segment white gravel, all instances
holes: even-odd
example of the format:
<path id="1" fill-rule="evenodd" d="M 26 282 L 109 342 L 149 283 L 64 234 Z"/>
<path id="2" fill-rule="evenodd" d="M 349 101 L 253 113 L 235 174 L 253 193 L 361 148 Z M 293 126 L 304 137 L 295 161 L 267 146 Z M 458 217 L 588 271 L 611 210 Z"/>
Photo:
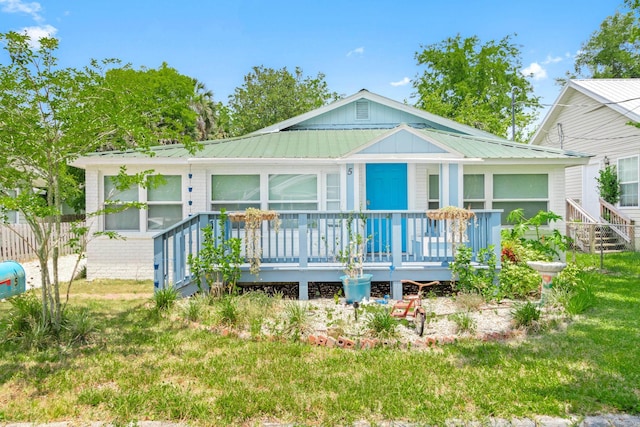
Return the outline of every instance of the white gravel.
<path id="1" fill-rule="evenodd" d="M 40 288 L 42 272 L 38 260 L 19 263 L 25 269 L 26 283 L 26 289 Z M 59 267 L 59 279 L 61 283 L 67 282 L 72 278 L 73 270 L 77 260 L 77 255 L 67 255 L 59 258 L 58 269 Z M 77 275 L 80 270 L 86 263 L 86 259 L 82 259 L 75 273 Z M 50 260 L 48 267 L 52 278 L 52 263 Z"/>

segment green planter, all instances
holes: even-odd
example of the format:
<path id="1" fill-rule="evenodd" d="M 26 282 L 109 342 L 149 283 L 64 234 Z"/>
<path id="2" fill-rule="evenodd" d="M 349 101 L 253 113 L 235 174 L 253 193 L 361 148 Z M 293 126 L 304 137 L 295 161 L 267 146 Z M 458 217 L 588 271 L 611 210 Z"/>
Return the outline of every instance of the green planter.
<path id="1" fill-rule="evenodd" d="M 365 298 L 370 299 L 372 274 L 363 274 L 363 275 L 355 278 L 347 276 L 341 276 L 345 298 L 347 303 L 350 304 L 361 301 Z"/>

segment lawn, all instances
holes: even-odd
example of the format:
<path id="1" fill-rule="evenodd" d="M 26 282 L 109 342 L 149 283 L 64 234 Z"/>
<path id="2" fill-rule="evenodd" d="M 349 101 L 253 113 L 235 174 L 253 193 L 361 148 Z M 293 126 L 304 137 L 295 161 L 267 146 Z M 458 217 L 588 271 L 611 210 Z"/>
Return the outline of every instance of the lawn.
<path id="1" fill-rule="evenodd" d="M 517 418 L 537 415 L 566 416 L 616 412 L 640 414 L 640 257 L 639 253 L 607 255 L 604 272 L 593 271 L 597 305 L 579 316 L 575 316 L 567 326 L 507 342 L 462 341 L 427 351 L 414 351 L 383 348 L 361 351 L 311 346 L 303 343 L 240 339 L 213 333 L 154 310 L 151 283 L 106 282 L 100 283 L 75 282 L 71 295 L 71 306 L 86 306 L 101 330 L 87 345 L 27 351 L 7 342 L 0 345 L 0 422 L 88 421 L 103 420 L 120 423 L 138 420 L 184 421 L 192 425 L 254 425 L 276 421 L 308 425 L 344 425 L 358 421 L 402 420 L 437 425 L 450 418 L 484 420 L 490 417 Z M 600 266 L 598 257 L 580 256 L 577 261 L 586 268 Z M 0 317 L 7 317 L 7 303 L 0 305 Z"/>

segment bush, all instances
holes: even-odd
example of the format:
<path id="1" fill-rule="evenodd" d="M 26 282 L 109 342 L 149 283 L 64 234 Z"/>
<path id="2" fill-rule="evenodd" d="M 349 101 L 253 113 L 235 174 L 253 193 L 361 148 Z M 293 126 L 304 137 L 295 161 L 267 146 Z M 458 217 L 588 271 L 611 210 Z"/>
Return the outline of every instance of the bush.
<path id="1" fill-rule="evenodd" d="M 376 337 L 384 339 L 389 338 L 397 337 L 397 332 L 398 320 L 391 315 L 391 311 L 382 307 L 367 307 L 366 321 L 366 325 L 371 334 Z"/>
<path id="2" fill-rule="evenodd" d="M 513 317 L 515 327 L 523 327 L 529 329 L 535 326 L 538 322 L 540 318 L 541 314 L 539 307 L 535 304 L 529 301 L 525 303 L 515 305 L 511 313 Z"/>
<path id="3" fill-rule="evenodd" d="M 540 275 L 526 264 L 520 264 L 512 263 L 507 261 L 502 264 L 502 269 L 499 276 L 500 286 L 500 296 L 515 299 L 523 299 L 535 294 L 539 291 L 541 283 Z"/>
<path id="4" fill-rule="evenodd" d="M 64 326 L 64 330 L 71 344 L 80 344 L 82 345 L 90 343 L 92 338 L 99 330 L 95 318 L 88 308 L 81 308 L 79 309 L 73 309 L 68 312 Z"/>
<path id="5" fill-rule="evenodd" d="M 495 284 L 496 276 L 496 257 L 493 246 L 479 250 L 477 256 L 477 262 L 487 266 L 478 268 L 472 262 L 473 253 L 471 248 L 464 246 L 459 246 L 457 250 L 454 261 L 450 266 L 452 274 L 456 281 L 455 286 L 456 290 L 469 293 L 475 293 L 483 295 L 487 299 L 494 299 L 497 295 L 497 289 Z"/>
<path id="6" fill-rule="evenodd" d="M 179 291 L 172 286 L 166 288 L 157 290 L 152 298 L 155 304 L 155 308 L 159 311 L 165 311 L 173 307 L 175 303 L 179 296 Z"/>

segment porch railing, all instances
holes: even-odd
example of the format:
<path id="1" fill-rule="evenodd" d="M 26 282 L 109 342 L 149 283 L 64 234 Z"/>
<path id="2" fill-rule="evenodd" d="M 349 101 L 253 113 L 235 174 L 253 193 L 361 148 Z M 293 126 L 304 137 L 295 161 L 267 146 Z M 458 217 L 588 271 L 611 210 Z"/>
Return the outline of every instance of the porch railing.
<path id="1" fill-rule="evenodd" d="M 368 211 L 355 213 L 335 212 L 296 212 L 288 211 L 279 213 L 280 224 L 277 233 L 270 221 L 263 222 L 260 238 L 262 250 L 260 275 L 256 277 L 250 274 L 248 263 L 242 266 L 243 275 L 241 281 L 252 282 L 258 280 L 266 282 L 299 282 L 302 290 L 307 281 L 339 281 L 341 266 L 337 258 L 339 253 L 348 245 L 347 226 L 349 215 L 356 217 L 356 221 L 366 217 L 366 228 L 364 232 L 370 238 L 366 245 L 365 262 L 365 271 L 374 275 L 374 280 L 393 280 L 393 271 L 402 271 L 421 281 L 425 277 L 441 280 L 451 280 L 448 263 L 452 261 L 454 244 L 447 222 L 428 219 L 424 211 Z M 210 224 L 216 236 L 220 232 L 218 224 L 220 212 L 199 213 L 184 220 L 154 237 L 154 283 L 156 288 L 174 286 L 180 289 L 194 286 L 187 261 L 190 255 L 197 256 L 203 237 L 201 229 Z M 499 262 L 500 254 L 500 210 L 495 210 L 475 211 L 475 217 L 469 220 L 465 245 L 471 247 L 475 257 L 480 249 L 493 246 Z M 245 238 L 244 222 L 226 222 L 227 236 Z"/>
<path id="2" fill-rule="evenodd" d="M 600 198 L 600 217 L 609 224 L 614 233 L 615 233 L 626 242 L 629 243 L 633 242 L 634 238 L 633 234 L 634 226 L 634 221 L 632 220 L 621 212 L 614 206 Z"/>

